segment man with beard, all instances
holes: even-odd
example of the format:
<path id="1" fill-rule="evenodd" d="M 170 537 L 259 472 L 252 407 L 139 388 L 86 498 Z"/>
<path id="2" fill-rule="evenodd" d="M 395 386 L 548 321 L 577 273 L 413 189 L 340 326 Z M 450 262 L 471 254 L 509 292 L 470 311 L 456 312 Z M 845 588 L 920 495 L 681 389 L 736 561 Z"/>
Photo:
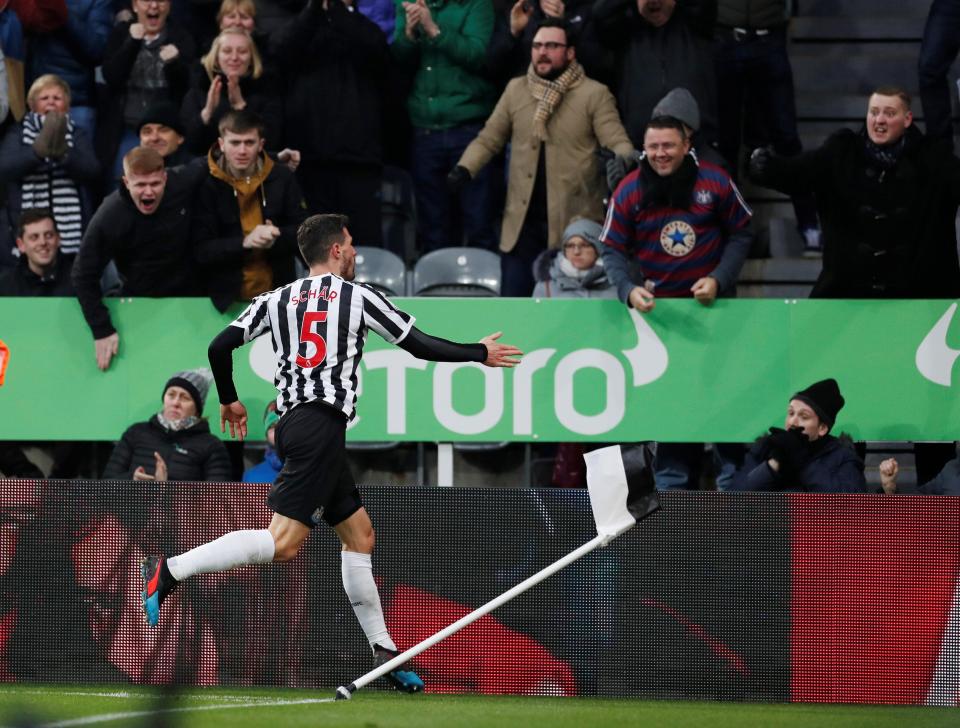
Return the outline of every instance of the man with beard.
<path id="1" fill-rule="evenodd" d="M 720 167 L 694 158 L 683 123 L 672 117 L 655 117 L 646 126 L 642 159 L 637 169 L 629 173 L 614 191 L 601 237 L 604 264 L 621 301 L 643 313 L 653 311 L 657 297 L 695 297 L 702 305 L 709 305 L 719 296 L 734 292 L 736 281 L 752 240 L 751 213 L 730 176 Z M 657 489 L 697 489 L 697 471 L 704 447 L 699 443 L 659 443 L 654 464 Z M 723 490 L 735 471 L 741 456 L 740 446 L 718 445 L 714 452 L 719 457 L 717 484 Z"/>
<path id="2" fill-rule="evenodd" d="M 73 281 L 84 316 L 94 336 L 97 366 L 105 371 L 119 348 L 119 336 L 112 324 L 109 312 L 102 300 L 100 285 L 101 276 L 109 261 L 114 260 L 122 282 L 121 297 L 167 297 L 196 295 L 190 243 L 190 200 L 196 183 L 196 172 L 185 167 L 182 171 L 165 170 L 163 157 L 153 149 L 135 146 L 123 159 L 124 174 L 121 188 L 107 196 L 93 217 L 83 237 L 73 270 Z"/>
<path id="3" fill-rule="evenodd" d="M 393 306 L 385 297 L 363 284 L 354 284 L 356 250 L 344 215 L 316 215 L 303 222 L 296 236 L 310 275 L 256 297 L 237 319 L 213 340 L 208 353 L 221 404 L 221 430 L 229 423 L 231 437 L 246 438 L 248 417 L 232 381 L 232 352 L 257 337 L 269 333 L 277 363 L 275 382 L 278 390 L 276 445 L 283 467 L 269 493 L 266 504 L 274 513 L 268 529 L 237 530 L 173 558 L 154 556 L 143 561 L 143 607 L 149 625 L 158 625 L 161 604 L 180 581 L 197 574 L 223 571 L 242 565 L 289 561 L 295 557 L 313 528 L 324 522 L 333 529 L 342 543 L 342 584 L 378 665 L 399 653 L 386 627 L 377 586 L 372 573 L 373 527 L 346 461 L 345 434 L 348 422 L 355 417 L 359 363 L 369 329 L 418 358 L 435 361 L 478 362 L 490 367 L 514 367 L 521 352 L 513 346 L 497 343 L 500 333 L 489 335 L 476 344 L 460 344 L 433 337 L 415 328 L 413 317 Z M 420 692 L 425 685 L 415 673 L 401 666 L 385 676 L 394 687 L 405 692 Z"/>
<path id="4" fill-rule="evenodd" d="M 527 75 L 512 80 L 477 137 L 466 149 L 447 181 L 456 188 L 465 184 L 510 141 L 511 147 L 508 188 L 500 241 L 502 276 L 501 293 L 505 296 L 530 296 L 534 286 L 532 263 L 545 248 L 559 248 L 565 226 L 573 217 L 600 218 L 606 185 L 597 160 L 598 147 L 605 147 L 626 158 L 634 151 L 620 120 L 612 94 L 605 86 L 586 77 L 576 58 L 574 43 L 562 19 L 546 18 L 535 33 Z"/>

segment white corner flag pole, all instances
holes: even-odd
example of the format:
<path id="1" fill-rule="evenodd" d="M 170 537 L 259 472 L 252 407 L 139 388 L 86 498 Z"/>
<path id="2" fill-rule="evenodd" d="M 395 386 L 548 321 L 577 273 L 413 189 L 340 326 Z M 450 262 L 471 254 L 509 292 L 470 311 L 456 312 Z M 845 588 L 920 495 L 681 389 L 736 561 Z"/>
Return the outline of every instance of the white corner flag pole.
<path id="1" fill-rule="evenodd" d="M 638 522 L 627 508 L 628 494 L 627 478 L 619 444 L 591 452 L 586 454 L 588 487 L 598 535 L 572 552 L 521 582 L 502 594 L 466 615 L 435 634 L 365 674 L 346 686 L 337 687 L 336 700 L 350 699 L 354 692 L 392 671 L 444 639 L 452 635 L 599 547 L 604 546 Z"/>

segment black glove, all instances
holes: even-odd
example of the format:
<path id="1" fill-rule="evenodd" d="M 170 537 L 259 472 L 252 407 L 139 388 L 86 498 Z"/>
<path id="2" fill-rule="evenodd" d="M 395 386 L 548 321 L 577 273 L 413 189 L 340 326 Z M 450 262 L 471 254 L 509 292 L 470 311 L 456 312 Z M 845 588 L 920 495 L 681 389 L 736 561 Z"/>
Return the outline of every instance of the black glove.
<path id="1" fill-rule="evenodd" d="M 627 157 L 616 155 L 606 161 L 606 172 L 607 184 L 611 194 L 627 174 L 637 166 L 637 160 L 635 156 L 631 155 Z"/>
<path id="2" fill-rule="evenodd" d="M 44 118 L 42 128 L 35 138 L 32 146 L 38 157 L 45 158 L 59 159 L 67 153 L 68 147 L 66 139 L 67 127 L 67 116 L 55 111 L 49 111 Z"/>
<path id="3" fill-rule="evenodd" d="M 767 148 L 761 148 L 754 149 L 749 159 L 748 170 L 749 177 L 755 182 L 762 183 L 769 172 L 770 166 L 773 156 L 772 152 Z"/>
<path id="4" fill-rule="evenodd" d="M 472 178 L 469 170 L 461 165 L 457 165 L 451 170 L 447 176 L 447 185 L 454 193 L 458 193 L 470 182 Z"/>
<path id="5" fill-rule="evenodd" d="M 780 466 L 779 474 L 783 479 L 793 480 L 798 477 L 806 458 L 809 441 L 805 433 L 800 428 L 793 428 L 786 430 L 772 426 L 769 431 L 768 442 L 770 453 L 770 457 L 778 462 Z"/>

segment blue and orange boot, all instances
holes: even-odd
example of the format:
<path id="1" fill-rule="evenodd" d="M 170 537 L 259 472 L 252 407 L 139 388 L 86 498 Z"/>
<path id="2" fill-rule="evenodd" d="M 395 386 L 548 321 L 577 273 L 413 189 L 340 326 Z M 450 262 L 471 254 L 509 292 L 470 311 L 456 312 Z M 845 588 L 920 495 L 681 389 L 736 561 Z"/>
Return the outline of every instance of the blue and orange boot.
<path id="1" fill-rule="evenodd" d="M 158 626 L 160 606 L 166 598 L 176 587 L 178 583 L 172 576 L 167 568 L 166 557 L 161 556 L 145 557 L 141 562 L 141 575 L 144 582 L 144 587 L 141 595 L 143 608 L 147 624 L 151 626 Z"/>
<path id="2" fill-rule="evenodd" d="M 406 664 L 402 664 L 383 676 L 396 690 L 407 693 L 418 693 L 424 691 L 424 681 Z M 399 652 L 377 644 L 373 646 L 375 668 L 387 662 L 397 656 Z"/>

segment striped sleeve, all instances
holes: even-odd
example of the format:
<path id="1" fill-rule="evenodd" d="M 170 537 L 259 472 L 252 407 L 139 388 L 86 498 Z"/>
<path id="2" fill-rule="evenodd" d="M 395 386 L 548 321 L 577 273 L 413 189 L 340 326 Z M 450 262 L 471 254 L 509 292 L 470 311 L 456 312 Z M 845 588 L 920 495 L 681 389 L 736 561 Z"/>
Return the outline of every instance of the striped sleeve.
<path id="1" fill-rule="evenodd" d="M 405 338 L 414 324 L 415 318 L 409 314 L 398 309 L 385 296 L 365 285 L 359 284 L 354 286 L 363 298 L 363 321 L 366 326 L 374 331 L 391 344 L 397 344 Z"/>
<path id="2" fill-rule="evenodd" d="M 240 328 L 244 335 L 244 344 L 261 335 L 270 328 L 269 319 L 269 306 L 270 294 L 263 294 L 256 297 L 231 325 Z"/>
<path id="3" fill-rule="evenodd" d="M 721 188 L 718 209 L 721 219 L 728 233 L 737 231 L 744 228 L 749 222 L 753 214 L 752 210 L 747 204 L 734 181 L 727 176 Z"/>
<path id="4" fill-rule="evenodd" d="M 602 243 L 621 252 L 626 252 L 630 242 L 630 217 L 629 213 L 632 195 L 637 186 L 636 182 L 637 176 L 635 172 L 628 175 L 619 185 L 612 196 L 608 209 L 604 225 L 600 237 Z"/>

